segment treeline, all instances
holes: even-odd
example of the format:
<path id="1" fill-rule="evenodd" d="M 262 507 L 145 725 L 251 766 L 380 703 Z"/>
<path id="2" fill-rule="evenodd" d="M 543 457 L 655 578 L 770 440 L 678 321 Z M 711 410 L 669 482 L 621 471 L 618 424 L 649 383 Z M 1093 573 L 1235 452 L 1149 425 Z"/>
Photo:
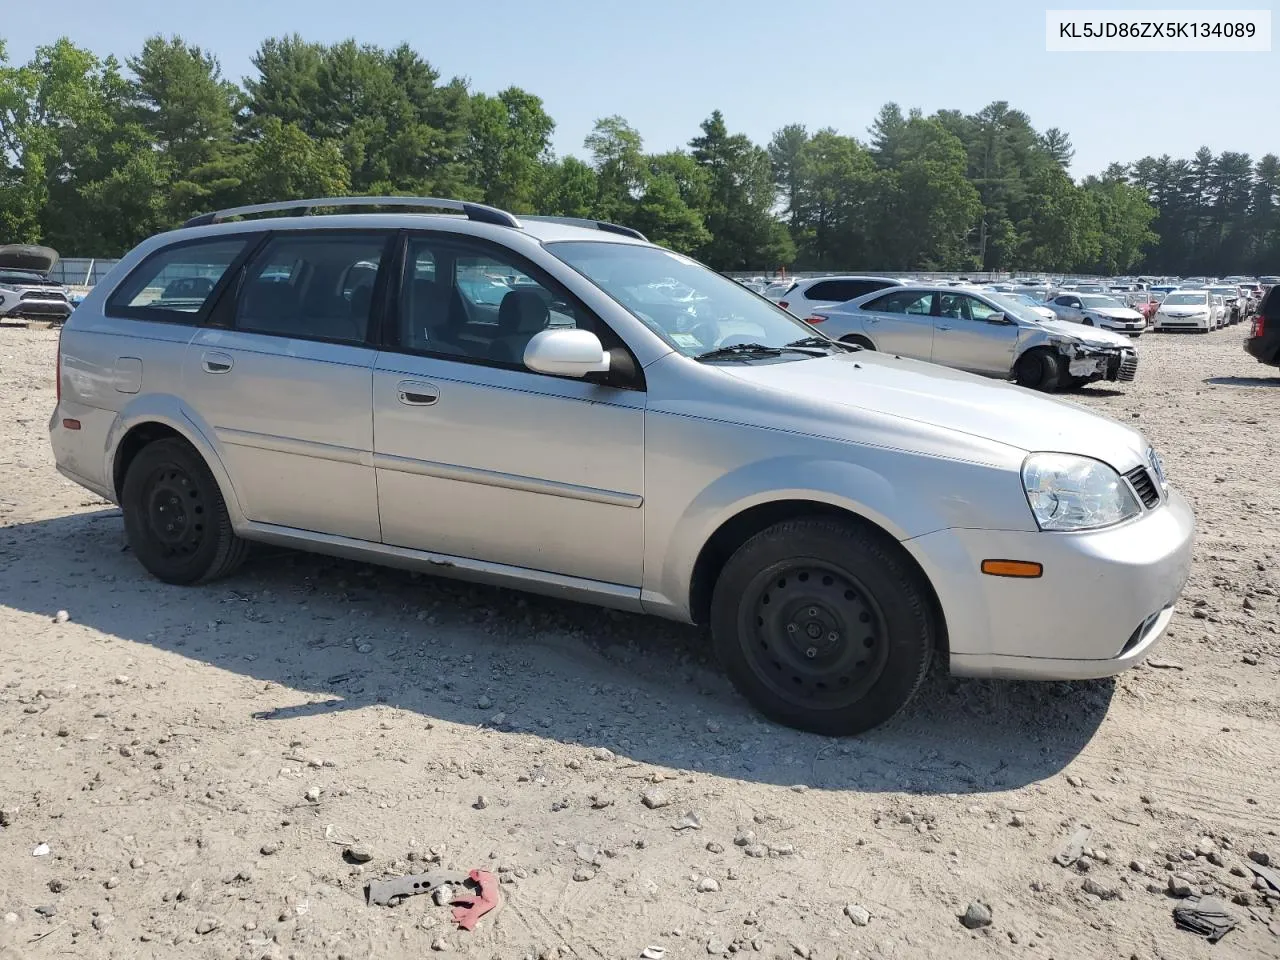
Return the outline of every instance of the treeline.
<path id="1" fill-rule="evenodd" d="M 407 44 L 390 50 L 349 41 L 326 46 L 294 36 L 264 40 L 252 61 L 258 74 L 238 85 L 224 77 L 215 56 L 178 38 L 152 37 L 123 65 L 62 40 L 38 50 L 29 64 L 11 65 L 0 40 L 0 241 L 43 242 L 71 255 L 115 255 L 198 212 L 252 202 L 336 194 L 419 194 L 479 200 L 518 212 L 601 218 L 632 225 L 656 240 L 724 270 L 847 268 L 1191 273 L 1274 272 L 1280 259 L 1280 160 L 1202 150 L 1190 161 L 1148 158 L 1075 183 L 1067 173 L 1073 146 L 1060 129 L 1036 130 L 1026 115 L 999 101 L 972 115 L 947 110 L 928 116 L 887 104 L 863 141 L 826 129 L 785 126 L 763 147 L 731 129 L 715 110 L 683 150 L 647 153 L 641 135 L 620 116 L 602 118 L 583 144 L 590 161 L 551 153 L 552 119 L 537 96 L 514 86 L 493 95 L 472 90 L 463 78 L 446 80 Z"/>

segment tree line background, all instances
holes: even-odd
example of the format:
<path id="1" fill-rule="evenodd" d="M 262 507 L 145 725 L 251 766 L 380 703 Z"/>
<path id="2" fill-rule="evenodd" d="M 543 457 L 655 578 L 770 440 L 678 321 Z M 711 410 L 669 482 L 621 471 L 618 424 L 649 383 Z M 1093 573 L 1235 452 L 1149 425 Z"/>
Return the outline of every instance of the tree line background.
<path id="1" fill-rule="evenodd" d="M 948 109 L 931 115 L 886 104 L 862 140 L 827 129 L 785 125 L 764 146 L 730 130 L 719 111 L 712 112 L 684 150 L 647 153 L 641 135 L 620 116 L 601 118 L 583 144 L 591 162 L 551 153 L 554 122 L 537 96 L 514 86 L 493 95 L 471 90 L 464 78 L 446 80 L 407 44 L 390 50 L 351 41 L 322 46 L 295 35 L 264 40 L 252 60 L 258 75 L 236 84 L 223 76 L 216 56 L 179 38 L 150 37 L 135 57 L 103 59 L 65 39 L 39 49 L 26 65 L 11 64 L 0 39 L 0 242 L 45 242 L 69 256 L 114 256 L 199 212 L 246 203 L 324 195 L 418 194 L 484 201 L 515 212 L 590 217 L 625 223 L 720 270 L 911 269 L 1175 274 L 1275 273 L 1280 267 L 1280 158 L 1200 149 L 1192 159 L 1147 157 L 1074 182 L 1067 171 L 1073 152 L 1068 134 L 1055 128 L 1037 132 L 1027 115 L 998 101 L 971 115 Z"/>

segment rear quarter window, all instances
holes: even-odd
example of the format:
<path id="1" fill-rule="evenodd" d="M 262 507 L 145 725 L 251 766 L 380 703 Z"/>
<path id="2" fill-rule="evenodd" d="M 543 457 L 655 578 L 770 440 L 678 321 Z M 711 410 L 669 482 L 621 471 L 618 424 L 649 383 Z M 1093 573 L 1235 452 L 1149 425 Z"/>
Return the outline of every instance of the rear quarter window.
<path id="1" fill-rule="evenodd" d="M 186 323 L 195 323 L 210 301 L 215 290 L 230 266 L 245 251 L 249 237 L 218 237 L 173 245 L 151 254 L 126 277 L 108 298 L 105 312 L 110 316 L 123 316 L 136 319 Z"/>

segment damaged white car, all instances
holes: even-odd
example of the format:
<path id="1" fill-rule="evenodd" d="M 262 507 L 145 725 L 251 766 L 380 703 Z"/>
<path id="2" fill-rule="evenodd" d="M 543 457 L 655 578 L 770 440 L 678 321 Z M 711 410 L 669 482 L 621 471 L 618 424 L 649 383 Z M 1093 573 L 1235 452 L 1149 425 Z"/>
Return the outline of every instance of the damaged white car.
<path id="1" fill-rule="evenodd" d="M 1134 381 L 1139 358 L 1130 338 L 1105 330 L 1046 319 L 1016 298 L 999 293 L 938 286 L 903 286 L 879 291 L 834 307 L 817 310 L 805 320 L 832 338 L 873 349 L 1002 379 L 1014 379 L 1020 385 L 1048 392 L 1080 386 L 1095 381 Z"/>
<path id="2" fill-rule="evenodd" d="M 73 308 L 68 290 L 64 285 L 48 278 L 48 274 L 59 260 L 59 253 L 47 247 L 21 244 L 0 245 L 0 319 L 35 319 L 61 322 L 69 316 Z"/>

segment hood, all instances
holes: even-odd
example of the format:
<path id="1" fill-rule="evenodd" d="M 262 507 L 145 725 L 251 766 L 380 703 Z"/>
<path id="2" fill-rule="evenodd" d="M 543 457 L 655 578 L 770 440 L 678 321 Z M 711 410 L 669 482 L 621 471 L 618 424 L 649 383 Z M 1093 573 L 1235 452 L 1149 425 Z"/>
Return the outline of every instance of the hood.
<path id="1" fill-rule="evenodd" d="M 20 244 L 0 245 L 0 268 L 20 270 L 28 270 L 46 274 L 55 266 L 59 259 L 59 254 L 51 248 L 41 246 Z"/>
<path id="2" fill-rule="evenodd" d="M 1093 346 L 1106 347 L 1133 347 L 1132 341 L 1124 335 L 1094 327 L 1058 320 L 1041 322 L 1040 326 L 1058 335 L 1069 337 Z"/>
<path id="3" fill-rule="evenodd" d="M 1123 472 L 1145 462 L 1147 445 L 1141 433 L 1128 426 L 1069 403 L 1007 383 L 919 361 L 902 359 L 872 351 L 859 352 L 804 361 L 769 364 L 724 364 L 719 367 L 728 374 L 762 388 L 783 392 L 851 411 L 862 410 L 911 420 L 1028 451 L 1062 452 L 1094 457 Z"/>
<path id="4" fill-rule="evenodd" d="M 1121 308 L 1102 308 L 1092 309 L 1087 312 L 1106 317 L 1119 320 L 1126 320 L 1130 321 L 1142 319 L 1141 315 L 1137 310 L 1126 307 Z"/>

